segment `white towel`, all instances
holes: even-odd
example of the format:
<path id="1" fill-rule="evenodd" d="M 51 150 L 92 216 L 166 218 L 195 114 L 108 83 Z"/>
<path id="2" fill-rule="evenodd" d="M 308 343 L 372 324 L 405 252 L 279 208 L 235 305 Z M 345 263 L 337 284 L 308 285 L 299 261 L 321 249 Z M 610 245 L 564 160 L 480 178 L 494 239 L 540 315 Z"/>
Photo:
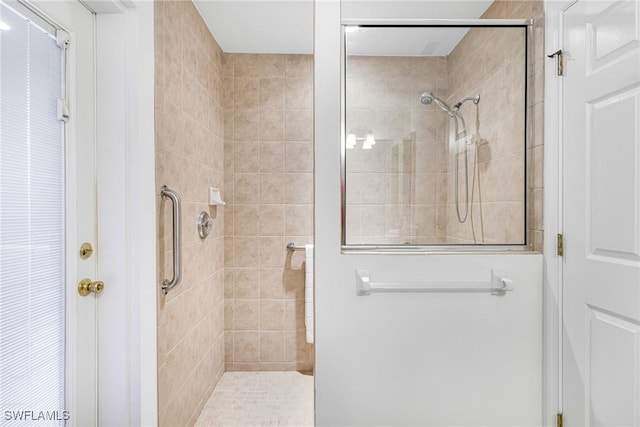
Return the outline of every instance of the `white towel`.
<path id="1" fill-rule="evenodd" d="M 314 303 L 313 299 L 314 295 L 313 255 L 314 247 L 311 243 L 305 246 L 305 317 L 306 339 L 307 343 L 314 343 Z"/>

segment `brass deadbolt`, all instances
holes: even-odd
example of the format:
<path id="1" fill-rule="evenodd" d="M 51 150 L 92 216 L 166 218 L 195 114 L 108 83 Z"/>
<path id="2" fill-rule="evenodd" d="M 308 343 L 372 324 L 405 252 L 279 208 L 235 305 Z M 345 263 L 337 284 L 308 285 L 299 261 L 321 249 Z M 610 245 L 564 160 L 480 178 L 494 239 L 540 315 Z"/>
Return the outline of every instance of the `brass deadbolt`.
<path id="1" fill-rule="evenodd" d="M 80 256 L 82 259 L 86 259 L 90 257 L 93 253 L 93 249 L 91 244 L 87 242 L 83 242 L 81 246 L 79 252 Z"/>
<path id="2" fill-rule="evenodd" d="M 104 287 L 104 283 L 101 281 L 92 281 L 87 278 L 80 280 L 78 287 L 78 293 L 82 296 L 86 296 L 92 293 L 99 294 L 103 291 Z"/>

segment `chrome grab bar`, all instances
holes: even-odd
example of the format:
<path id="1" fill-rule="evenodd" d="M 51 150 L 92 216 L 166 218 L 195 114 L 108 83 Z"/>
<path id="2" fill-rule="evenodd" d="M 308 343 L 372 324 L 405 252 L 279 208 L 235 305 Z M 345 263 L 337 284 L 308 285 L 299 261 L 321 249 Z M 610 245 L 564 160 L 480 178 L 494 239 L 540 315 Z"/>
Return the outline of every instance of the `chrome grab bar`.
<path id="1" fill-rule="evenodd" d="M 472 292 L 488 292 L 494 295 L 505 295 L 505 291 L 513 291 L 513 281 L 507 277 L 505 272 L 492 269 L 490 282 L 385 282 L 372 282 L 370 279 L 370 274 L 368 270 L 356 270 L 356 294 L 359 296 L 365 296 L 375 292 L 430 292 L 449 293 Z"/>
<path id="2" fill-rule="evenodd" d="M 286 249 L 289 251 L 303 251 L 305 250 L 305 246 L 299 246 L 292 242 L 291 242 L 286 245 Z"/>
<path id="3" fill-rule="evenodd" d="M 162 283 L 162 289 L 165 295 L 180 283 L 181 279 L 181 200 L 177 193 L 164 185 L 161 189 L 160 193 L 162 198 L 168 198 L 172 201 L 173 209 L 173 219 L 172 223 L 173 227 L 173 278 L 170 280 L 164 279 Z"/>

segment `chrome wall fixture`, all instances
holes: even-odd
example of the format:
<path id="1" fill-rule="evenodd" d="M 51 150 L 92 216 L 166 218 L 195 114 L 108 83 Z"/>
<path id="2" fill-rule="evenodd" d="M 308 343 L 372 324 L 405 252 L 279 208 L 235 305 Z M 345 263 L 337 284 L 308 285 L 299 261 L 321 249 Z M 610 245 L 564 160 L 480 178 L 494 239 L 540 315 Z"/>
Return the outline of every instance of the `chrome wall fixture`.
<path id="1" fill-rule="evenodd" d="M 468 145 L 466 124 L 460 108 L 465 101 L 472 101 L 476 106 L 480 101 L 480 95 L 467 96 L 459 101 L 451 107 L 431 92 L 424 92 L 420 98 L 420 102 L 425 105 L 435 102 L 442 110 L 446 112 L 454 124 L 454 132 L 452 136 L 452 143 L 455 143 L 457 152 L 455 158 L 455 170 L 454 174 L 455 180 L 455 201 L 457 217 L 460 223 L 466 222 L 469 212 L 469 192 L 468 151 L 466 146 L 461 147 L 460 141 L 464 141 L 464 145 Z M 460 204 L 458 187 L 459 175 L 459 162 L 461 153 L 464 154 L 464 165 L 465 177 L 464 186 L 465 197 L 464 214 L 460 214 Z M 474 180 L 475 178 L 475 169 L 477 166 L 477 154 L 474 160 Z M 462 132 L 458 132 L 460 124 L 462 128 Z M 473 192 L 471 198 L 471 203 L 473 203 Z M 477 153 L 476 149 L 473 153 Z"/>
<path id="2" fill-rule="evenodd" d="M 291 242 L 287 244 L 286 247 L 287 250 L 292 252 L 297 251 L 304 251 L 306 247 L 297 245 L 293 242 Z"/>
<path id="3" fill-rule="evenodd" d="M 173 232 L 173 278 L 170 280 L 165 278 L 162 283 L 162 289 L 165 295 L 180 283 L 181 279 L 181 201 L 179 196 L 175 191 L 170 189 L 166 185 L 161 188 L 161 198 L 167 198 L 171 200 L 173 209 L 172 208 L 173 218 L 172 224 Z"/>
<path id="4" fill-rule="evenodd" d="M 197 224 L 198 230 L 198 234 L 201 239 L 205 239 L 210 233 L 213 229 L 213 220 L 207 212 L 203 211 L 199 214 Z"/>

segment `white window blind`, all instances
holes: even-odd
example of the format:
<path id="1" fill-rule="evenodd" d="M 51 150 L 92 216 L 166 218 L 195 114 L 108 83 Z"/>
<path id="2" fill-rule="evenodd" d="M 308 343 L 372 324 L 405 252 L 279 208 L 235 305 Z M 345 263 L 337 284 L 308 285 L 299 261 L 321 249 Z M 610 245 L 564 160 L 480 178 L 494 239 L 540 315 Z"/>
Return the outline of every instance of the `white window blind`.
<path id="1" fill-rule="evenodd" d="M 63 86 L 63 51 L 56 45 L 55 37 L 0 1 L 0 425 L 64 425 L 65 335 L 65 235 L 64 126 L 57 118 L 57 100 L 61 97 Z"/>

